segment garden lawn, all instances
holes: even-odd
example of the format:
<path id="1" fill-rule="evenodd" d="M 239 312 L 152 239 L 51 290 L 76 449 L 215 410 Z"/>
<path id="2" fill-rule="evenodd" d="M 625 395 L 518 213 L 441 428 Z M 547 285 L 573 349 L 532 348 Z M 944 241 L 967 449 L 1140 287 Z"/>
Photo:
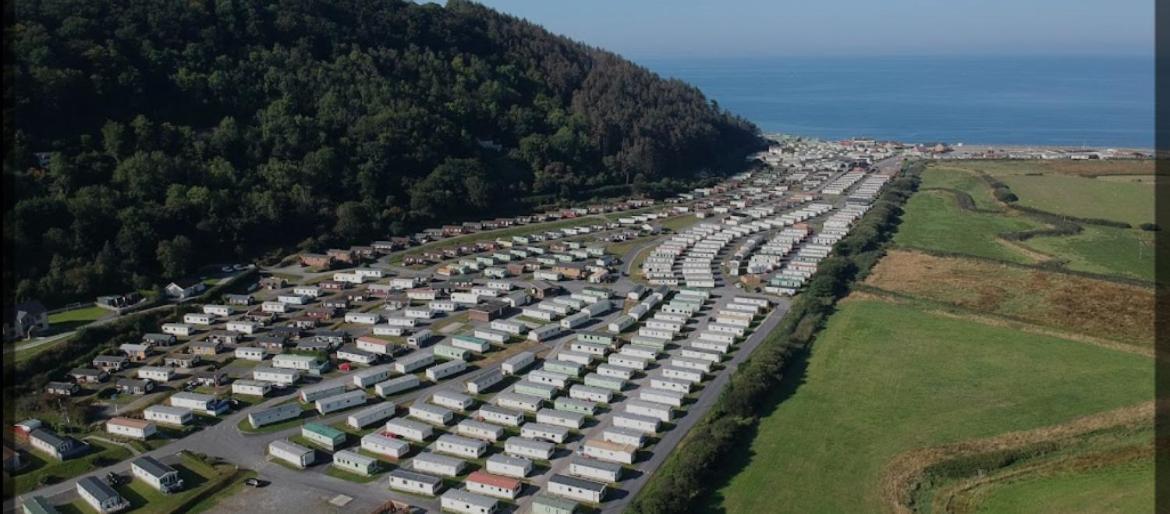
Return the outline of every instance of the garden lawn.
<path id="1" fill-rule="evenodd" d="M 906 205 L 901 224 L 894 238 L 895 243 L 902 246 L 945 252 L 950 252 L 1027 264 L 1035 262 L 1025 252 L 1014 249 L 998 239 L 998 234 L 1043 227 L 1039 223 L 1021 217 L 1008 215 L 965 211 L 959 208 L 953 195 L 945 192 L 922 191 L 910 198 Z"/>
<path id="2" fill-rule="evenodd" d="M 48 316 L 48 320 L 55 331 L 72 330 L 81 326 L 92 322 L 111 314 L 111 311 L 96 306 L 92 306 L 55 313 Z"/>
<path id="3" fill-rule="evenodd" d="M 26 452 L 29 464 L 13 477 L 12 483 L 15 495 L 23 494 L 37 488 L 42 477 L 53 477 L 58 481 L 78 476 L 88 472 L 94 469 L 94 459 L 99 459 L 104 462 L 110 464 L 130 458 L 131 454 L 129 450 L 119 446 L 101 442 L 87 441 L 93 451 L 82 456 L 64 461 L 59 461 L 38 451 Z"/>
<path id="4" fill-rule="evenodd" d="M 893 457 L 908 450 L 1063 423 L 1077 417 L 1142 402 L 1153 396 L 1153 366 L 1150 358 L 1051 337 L 1025 334 L 1009 329 L 928 314 L 909 306 L 875 300 L 849 299 L 842 303 L 814 344 L 803 376 L 792 370 L 787 382 L 801 381 L 795 392 L 762 418 L 745 467 L 720 488 L 707 506 L 710 510 L 730 512 L 854 513 L 884 512 L 879 490 L 885 466 Z"/>

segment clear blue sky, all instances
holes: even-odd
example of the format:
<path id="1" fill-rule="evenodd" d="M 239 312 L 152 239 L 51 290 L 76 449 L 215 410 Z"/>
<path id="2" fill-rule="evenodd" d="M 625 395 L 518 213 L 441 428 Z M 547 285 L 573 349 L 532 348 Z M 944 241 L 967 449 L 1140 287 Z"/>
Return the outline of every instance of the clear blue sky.
<path id="1" fill-rule="evenodd" d="M 1152 54 L 1154 25 L 1153 0 L 623 0 L 481 0 L 486 5 L 540 24 L 551 31 L 634 58 L 803 55 L 808 56 L 834 55 L 1021 54 Z"/>

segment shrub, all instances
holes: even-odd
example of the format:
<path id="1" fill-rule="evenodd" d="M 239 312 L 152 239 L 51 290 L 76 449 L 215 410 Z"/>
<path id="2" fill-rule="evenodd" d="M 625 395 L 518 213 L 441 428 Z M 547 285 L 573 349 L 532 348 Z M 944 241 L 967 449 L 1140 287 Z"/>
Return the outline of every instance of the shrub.
<path id="1" fill-rule="evenodd" d="M 1160 230 L 1160 226 L 1155 223 L 1143 223 L 1139 226 L 1141 230 L 1155 232 Z"/>

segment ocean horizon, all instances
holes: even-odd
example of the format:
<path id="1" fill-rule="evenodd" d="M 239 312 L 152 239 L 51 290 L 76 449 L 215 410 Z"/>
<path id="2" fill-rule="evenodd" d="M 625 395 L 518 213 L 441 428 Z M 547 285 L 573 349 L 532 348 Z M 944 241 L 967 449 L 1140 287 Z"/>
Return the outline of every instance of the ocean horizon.
<path id="1" fill-rule="evenodd" d="M 763 132 L 792 134 L 828 139 L 868 137 L 918 143 L 940 142 L 982 145 L 1017 145 L 1152 148 L 1154 144 L 1154 61 L 1152 56 L 960 56 L 913 57 L 644 58 L 636 61 L 657 73 L 693 84 L 724 108 L 755 123 Z"/>

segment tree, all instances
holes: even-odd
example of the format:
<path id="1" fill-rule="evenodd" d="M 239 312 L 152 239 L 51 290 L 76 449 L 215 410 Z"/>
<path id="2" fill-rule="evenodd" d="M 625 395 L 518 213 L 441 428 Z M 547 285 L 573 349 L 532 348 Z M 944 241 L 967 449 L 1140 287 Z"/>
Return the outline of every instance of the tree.
<path id="1" fill-rule="evenodd" d="M 159 263 L 165 276 L 179 278 L 190 273 L 194 258 L 194 252 L 191 240 L 181 234 L 168 241 L 163 241 L 159 243 L 156 254 Z"/>

